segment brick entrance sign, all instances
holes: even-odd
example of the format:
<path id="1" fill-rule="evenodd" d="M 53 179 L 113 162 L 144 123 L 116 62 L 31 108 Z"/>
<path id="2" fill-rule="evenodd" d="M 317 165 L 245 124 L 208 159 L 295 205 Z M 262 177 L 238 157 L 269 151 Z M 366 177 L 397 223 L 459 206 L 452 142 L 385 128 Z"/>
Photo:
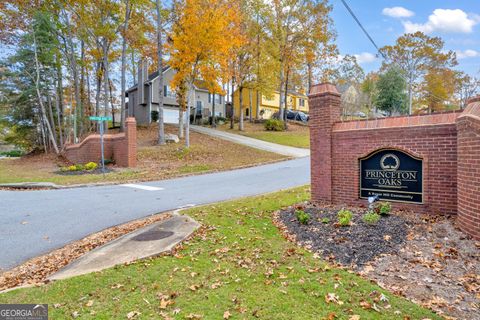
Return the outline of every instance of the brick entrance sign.
<path id="1" fill-rule="evenodd" d="M 457 214 L 460 227 L 475 238 L 480 239 L 480 97 L 470 100 L 467 108 L 463 111 L 424 115 L 395 117 L 367 120 L 341 121 L 341 99 L 336 87 L 331 84 L 320 84 L 312 87 L 309 94 L 310 116 L 311 166 L 312 201 L 336 204 L 357 205 L 366 205 L 368 196 L 378 195 L 381 199 L 393 202 L 394 207 L 410 209 L 423 213 Z"/>
<path id="2" fill-rule="evenodd" d="M 104 149 L 105 159 L 113 159 L 116 165 L 123 167 L 136 167 L 136 149 L 137 145 L 136 136 L 136 123 L 135 118 L 130 117 L 125 120 L 125 132 L 116 134 L 104 134 Z M 77 164 L 84 164 L 91 161 L 97 163 L 101 162 L 101 151 L 100 134 L 91 134 L 80 143 L 67 146 L 62 154 L 71 162 Z"/>

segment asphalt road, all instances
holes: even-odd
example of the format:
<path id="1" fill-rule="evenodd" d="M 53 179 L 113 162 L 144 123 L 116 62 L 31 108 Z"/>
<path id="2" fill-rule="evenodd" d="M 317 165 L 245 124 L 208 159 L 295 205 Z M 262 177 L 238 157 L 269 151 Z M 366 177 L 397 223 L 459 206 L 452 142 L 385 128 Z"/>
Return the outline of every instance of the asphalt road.
<path id="1" fill-rule="evenodd" d="M 270 192 L 310 183 L 310 158 L 306 157 L 272 164 L 238 170 L 130 185 L 117 185 L 38 191 L 0 191 L 0 269 L 9 269 L 33 257 L 43 254 L 106 228 L 160 212 L 168 211 L 186 206 L 210 203 Z"/>

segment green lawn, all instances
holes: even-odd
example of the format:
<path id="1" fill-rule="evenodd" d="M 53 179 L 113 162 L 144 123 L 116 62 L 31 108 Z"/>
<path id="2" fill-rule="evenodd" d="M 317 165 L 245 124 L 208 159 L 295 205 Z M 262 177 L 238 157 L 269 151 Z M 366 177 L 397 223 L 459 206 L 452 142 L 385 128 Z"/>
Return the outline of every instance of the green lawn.
<path id="1" fill-rule="evenodd" d="M 250 137 L 253 138 L 283 145 L 301 148 L 309 148 L 310 144 L 309 128 L 305 126 L 289 123 L 288 130 L 283 132 L 267 131 L 264 129 L 264 125 L 260 123 L 251 123 L 245 120 L 244 127 L 244 131 L 238 131 L 238 124 L 235 124 L 235 129 L 230 129 L 229 123 L 217 127 L 221 130 Z"/>
<path id="2" fill-rule="evenodd" d="M 191 209 L 185 212 L 204 224 L 205 229 L 188 242 L 173 256 L 165 256 L 53 283 L 40 287 L 17 290 L 0 295 L 0 303 L 49 303 L 51 319 L 70 318 L 73 312 L 86 319 L 126 319 L 128 314 L 137 311 L 141 313 L 134 319 L 257 319 L 333 319 L 333 315 L 338 319 L 441 319 L 435 314 L 401 298 L 388 293 L 366 280 L 346 271 L 329 267 L 310 253 L 285 240 L 271 220 L 271 211 L 308 199 L 310 193 L 305 187 L 273 194 Z M 372 307 L 375 299 L 383 292 L 390 302 L 376 302 L 377 312 Z M 326 302 L 328 293 L 334 301 Z"/>

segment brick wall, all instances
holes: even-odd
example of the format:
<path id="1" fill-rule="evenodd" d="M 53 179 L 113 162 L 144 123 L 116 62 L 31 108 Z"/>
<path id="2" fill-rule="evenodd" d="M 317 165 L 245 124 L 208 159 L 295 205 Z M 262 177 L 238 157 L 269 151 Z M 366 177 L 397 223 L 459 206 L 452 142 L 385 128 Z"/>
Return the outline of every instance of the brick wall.
<path id="1" fill-rule="evenodd" d="M 124 167 L 136 167 L 136 123 L 134 118 L 127 118 L 125 122 L 125 132 L 117 134 L 104 134 L 104 153 L 105 159 L 114 159 L 117 166 Z M 77 164 L 84 164 L 90 162 L 101 163 L 101 142 L 99 134 L 94 134 L 89 136 L 80 143 L 67 146 L 62 154 L 71 162 Z"/>
<path id="2" fill-rule="evenodd" d="M 471 100 L 464 112 L 457 120 L 458 136 L 457 134 L 458 152 L 458 177 L 457 181 L 458 187 L 458 222 L 462 230 L 480 240 L 480 97 Z"/>
<path id="3" fill-rule="evenodd" d="M 387 148 L 394 148 L 423 159 L 423 204 L 394 203 L 394 207 L 410 209 L 423 213 L 434 213 L 459 214 L 459 221 L 464 231 L 480 239 L 480 99 L 473 101 L 465 111 L 425 115 L 340 122 L 340 95 L 332 84 L 320 84 L 312 87 L 309 96 L 310 112 L 312 201 L 351 205 L 367 205 L 367 201 L 359 198 L 359 183 L 360 178 L 359 159 L 378 149 Z"/>

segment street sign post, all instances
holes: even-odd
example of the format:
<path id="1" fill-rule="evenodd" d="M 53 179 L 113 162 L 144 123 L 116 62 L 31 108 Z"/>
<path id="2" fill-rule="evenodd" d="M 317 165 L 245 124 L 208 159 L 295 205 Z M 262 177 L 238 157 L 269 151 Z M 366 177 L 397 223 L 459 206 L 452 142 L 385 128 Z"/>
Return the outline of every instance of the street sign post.
<path id="1" fill-rule="evenodd" d="M 104 122 L 107 121 L 111 121 L 112 119 L 111 117 L 103 116 L 91 116 L 90 115 L 89 120 L 93 121 L 97 121 L 100 127 L 100 131 L 101 149 L 101 157 L 102 173 L 105 174 L 105 168 L 104 149 Z"/>

